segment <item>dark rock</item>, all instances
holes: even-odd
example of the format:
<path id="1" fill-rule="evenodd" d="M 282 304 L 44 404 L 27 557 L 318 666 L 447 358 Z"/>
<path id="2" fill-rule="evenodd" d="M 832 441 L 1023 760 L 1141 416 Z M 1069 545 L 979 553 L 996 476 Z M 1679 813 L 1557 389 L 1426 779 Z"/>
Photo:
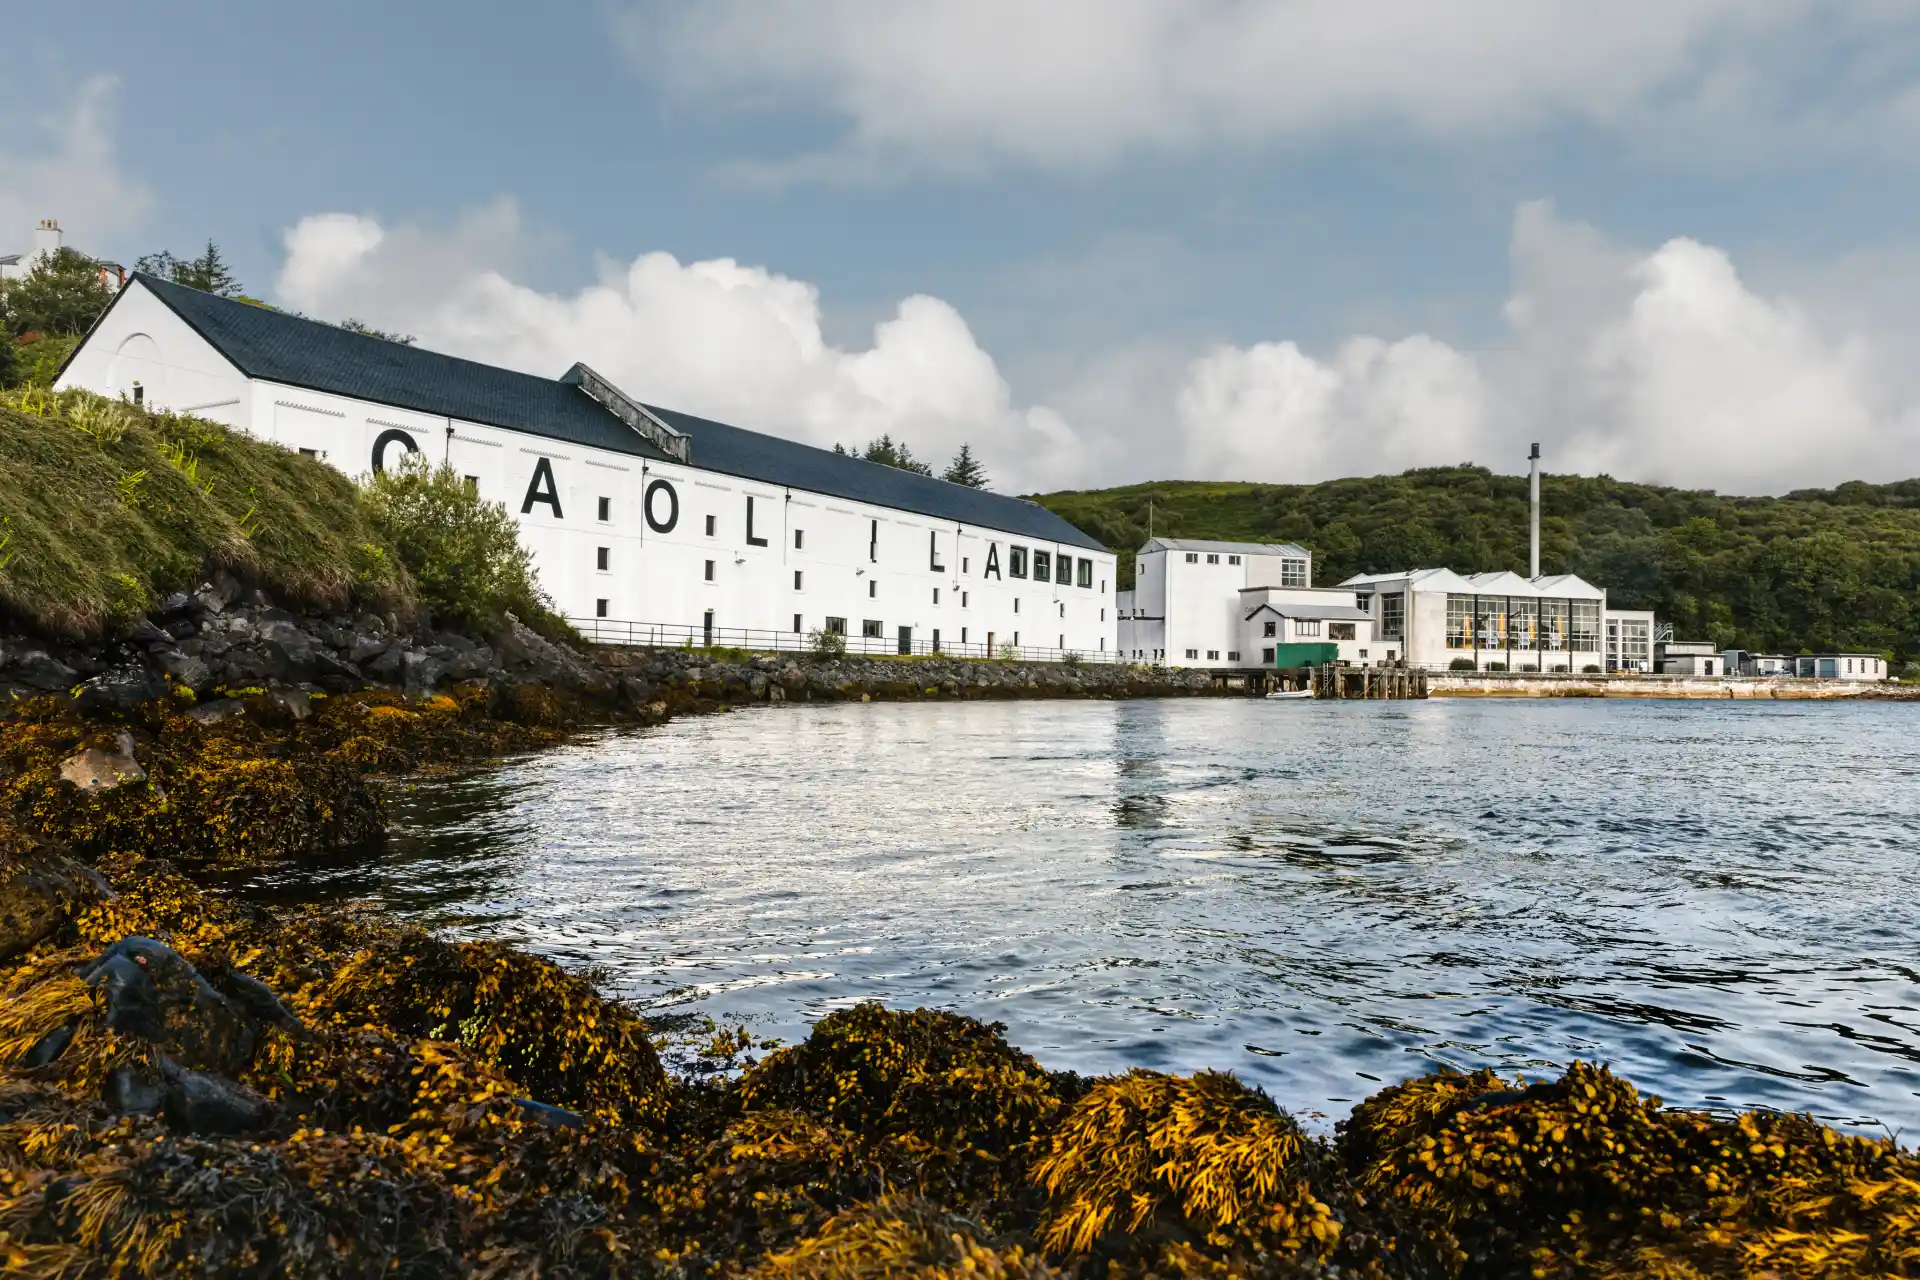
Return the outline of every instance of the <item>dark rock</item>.
<path id="1" fill-rule="evenodd" d="M 155 616 L 171 626 L 176 619 L 184 618 L 189 611 L 193 599 L 186 592 L 177 592 L 166 597 L 155 612 Z"/>
<path id="2" fill-rule="evenodd" d="M 585 1121 L 581 1114 L 567 1109 L 525 1098 L 516 1097 L 511 1100 L 529 1117 L 551 1128 L 565 1128 L 576 1129 L 584 1127 Z"/>
<path id="3" fill-rule="evenodd" d="M 209 687 L 212 680 L 212 670 L 207 662 L 176 649 L 166 649 L 154 655 L 155 664 L 178 685 L 197 691 Z"/>
<path id="4" fill-rule="evenodd" d="M 63 761 L 60 767 L 60 777 L 85 792 L 104 792 L 132 783 L 144 781 L 147 775 L 134 756 L 135 745 L 131 734 L 123 730 L 116 735 L 111 747 L 99 746 L 86 748 Z"/>
<path id="5" fill-rule="evenodd" d="M 155 1115 L 165 1105 L 166 1091 L 164 1081 L 151 1078 L 139 1069 L 129 1066 L 113 1068 L 102 1084 L 102 1100 L 110 1110 L 118 1114 Z"/>
<path id="6" fill-rule="evenodd" d="M 182 956 L 160 942 L 131 935 L 111 947 L 80 973 L 89 984 L 101 989 L 107 1001 L 107 1027 L 154 1042 L 184 1064 L 195 1069 L 232 1070 L 248 1061 L 257 1042 L 257 1027 L 240 1007 L 212 987 Z"/>
<path id="7" fill-rule="evenodd" d="M 229 969 L 214 975 L 210 980 L 215 987 L 257 1021 L 304 1035 L 305 1027 L 272 990 L 265 983 L 235 969 Z"/>
<path id="8" fill-rule="evenodd" d="M 353 639 L 347 651 L 347 661 L 356 665 L 363 665 L 385 653 L 390 645 L 390 641 L 383 636 L 371 634 L 360 634 Z"/>
<path id="9" fill-rule="evenodd" d="M 155 672 L 144 667 L 124 667 L 92 678 L 82 685 L 76 701 L 76 709 L 84 716 L 103 718 L 124 718 L 130 715 L 143 703 L 165 697 L 167 692 L 165 681 Z"/>
<path id="10" fill-rule="evenodd" d="M 452 680 L 461 681 L 483 678 L 493 667 L 494 655 L 490 647 L 480 646 L 458 654 L 447 666 L 447 677 Z"/>
<path id="11" fill-rule="evenodd" d="M 447 664 L 427 654 L 416 651 L 408 651 L 404 655 L 401 667 L 400 682 L 404 691 L 411 696 L 423 696 L 431 693 L 447 673 Z"/>
<path id="12" fill-rule="evenodd" d="M 128 632 L 127 639 L 131 642 L 152 647 L 171 646 L 175 641 L 175 637 L 146 618 L 141 618 Z"/>
<path id="13" fill-rule="evenodd" d="M 166 1084 L 164 1110 L 169 1125 L 183 1132 L 205 1136 L 232 1136 L 246 1133 L 263 1125 L 272 1116 L 273 1106 L 257 1093 L 233 1081 L 203 1072 L 178 1067 L 163 1059 L 162 1066 Z"/>
<path id="14" fill-rule="evenodd" d="M 306 721 L 312 714 L 310 695 L 303 691 L 281 687 L 271 690 L 266 696 L 268 702 L 296 723 Z"/>
<path id="15" fill-rule="evenodd" d="M 547 683 L 564 689 L 610 695 L 614 692 L 613 682 L 608 675 L 576 653 L 547 641 L 510 615 L 507 627 L 498 638 L 495 648 L 503 666 L 508 670 L 531 675 Z"/>
<path id="16" fill-rule="evenodd" d="M 97 874 L 48 845 L 30 845 L 9 850 L 0 861 L 0 961 L 10 960 L 55 933 L 77 912 L 93 902 L 115 896 Z"/>
<path id="17" fill-rule="evenodd" d="M 21 1070 L 32 1070 L 46 1066 L 58 1059 L 72 1041 L 74 1034 L 74 1027 L 69 1024 L 57 1027 L 41 1036 L 19 1061 L 17 1065 Z"/>
<path id="18" fill-rule="evenodd" d="M 242 714 L 245 706 L 238 700 L 231 698 L 220 698 L 198 705 L 186 712 L 186 717 L 203 725 L 214 725 Z"/>
<path id="19" fill-rule="evenodd" d="M 30 649 L 14 655 L 9 676 L 12 682 L 40 691 L 57 692 L 69 689 L 78 681 L 79 673 L 72 667 L 61 662 L 39 649 Z"/>

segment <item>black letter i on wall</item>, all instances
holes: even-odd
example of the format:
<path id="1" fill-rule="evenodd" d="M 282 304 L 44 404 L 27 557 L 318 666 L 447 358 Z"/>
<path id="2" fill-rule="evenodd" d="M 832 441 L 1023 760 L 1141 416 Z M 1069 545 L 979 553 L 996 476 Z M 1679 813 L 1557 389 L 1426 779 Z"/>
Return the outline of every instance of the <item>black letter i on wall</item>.
<path id="1" fill-rule="evenodd" d="M 530 514 L 535 503 L 544 503 L 549 505 L 555 518 L 563 518 L 562 508 L 557 495 L 557 487 L 549 459 L 540 456 L 537 461 L 521 510 L 522 514 Z"/>

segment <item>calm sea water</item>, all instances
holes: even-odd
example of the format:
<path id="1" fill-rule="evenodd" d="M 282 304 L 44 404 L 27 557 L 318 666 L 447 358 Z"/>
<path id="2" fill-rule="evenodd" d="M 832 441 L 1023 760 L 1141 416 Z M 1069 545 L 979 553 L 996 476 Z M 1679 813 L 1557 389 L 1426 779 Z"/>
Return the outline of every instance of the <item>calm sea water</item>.
<path id="1" fill-rule="evenodd" d="M 996 1021 L 1045 1064 L 1083 1070 L 1230 1068 L 1294 1109 L 1333 1119 L 1374 1088 L 1445 1064 L 1543 1072 L 1575 1059 L 1604 1061 L 1673 1103 L 1803 1109 L 1851 1126 L 1920 1127 L 1920 706 L 1601 701 L 1171 702 L 787 706 L 608 733 L 474 776 L 421 782 L 397 800 L 391 844 L 348 868 L 263 875 L 252 890 L 269 896 L 367 899 L 468 934 L 503 937 L 568 963 L 602 966 L 616 990 L 653 1012 L 700 1012 L 792 1040 L 825 1011 L 864 999 L 948 1008 Z"/>

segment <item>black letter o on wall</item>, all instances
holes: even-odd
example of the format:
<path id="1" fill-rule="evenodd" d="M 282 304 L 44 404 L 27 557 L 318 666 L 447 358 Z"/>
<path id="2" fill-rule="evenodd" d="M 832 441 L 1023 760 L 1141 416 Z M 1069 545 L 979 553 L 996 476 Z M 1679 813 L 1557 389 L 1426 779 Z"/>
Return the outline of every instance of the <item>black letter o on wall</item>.
<path id="1" fill-rule="evenodd" d="M 671 484 L 663 479 L 655 479 L 646 488 L 643 500 L 643 510 L 647 524 L 654 532 L 665 533 L 672 531 L 677 524 L 678 514 L 678 504 L 677 493 Z M 663 520 L 657 517 L 655 511 L 656 494 L 665 494 L 668 505 L 667 515 Z"/>
<path id="2" fill-rule="evenodd" d="M 408 432 L 398 429 L 388 429 L 380 434 L 373 445 L 372 454 L 372 468 L 375 473 L 384 473 L 386 469 L 383 460 L 388 446 L 397 442 L 403 444 L 407 453 L 412 454 L 420 452 L 417 444 Z"/>

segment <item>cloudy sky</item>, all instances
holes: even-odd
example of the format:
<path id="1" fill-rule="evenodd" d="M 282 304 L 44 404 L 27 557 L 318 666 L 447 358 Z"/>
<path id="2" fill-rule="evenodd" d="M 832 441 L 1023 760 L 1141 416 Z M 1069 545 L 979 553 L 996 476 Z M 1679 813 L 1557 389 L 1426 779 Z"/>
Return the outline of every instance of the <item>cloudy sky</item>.
<path id="1" fill-rule="evenodd" d="M 592 0 L 543 6 L 339 0 L 324 6 L 66 2 L 8 8 L 0 99 L 0 253 L 27 247 L 37 218 L 58 217 L 76 248 L 119 259 L 218 240 L 252 293 L 311 313 L 408 330 L 431 347 L 553 375 L 583 358 L 642 398 L 823 444 L 892 432 L 938 462 L 969 440 L 1004 490 L 1181 478 L 1299 481 L 1470 460 L 1517 472 L 1536 438 L 1554 468 L 1751 492 L 1920 473 L 1920 0 L 842 0 Z"/>

